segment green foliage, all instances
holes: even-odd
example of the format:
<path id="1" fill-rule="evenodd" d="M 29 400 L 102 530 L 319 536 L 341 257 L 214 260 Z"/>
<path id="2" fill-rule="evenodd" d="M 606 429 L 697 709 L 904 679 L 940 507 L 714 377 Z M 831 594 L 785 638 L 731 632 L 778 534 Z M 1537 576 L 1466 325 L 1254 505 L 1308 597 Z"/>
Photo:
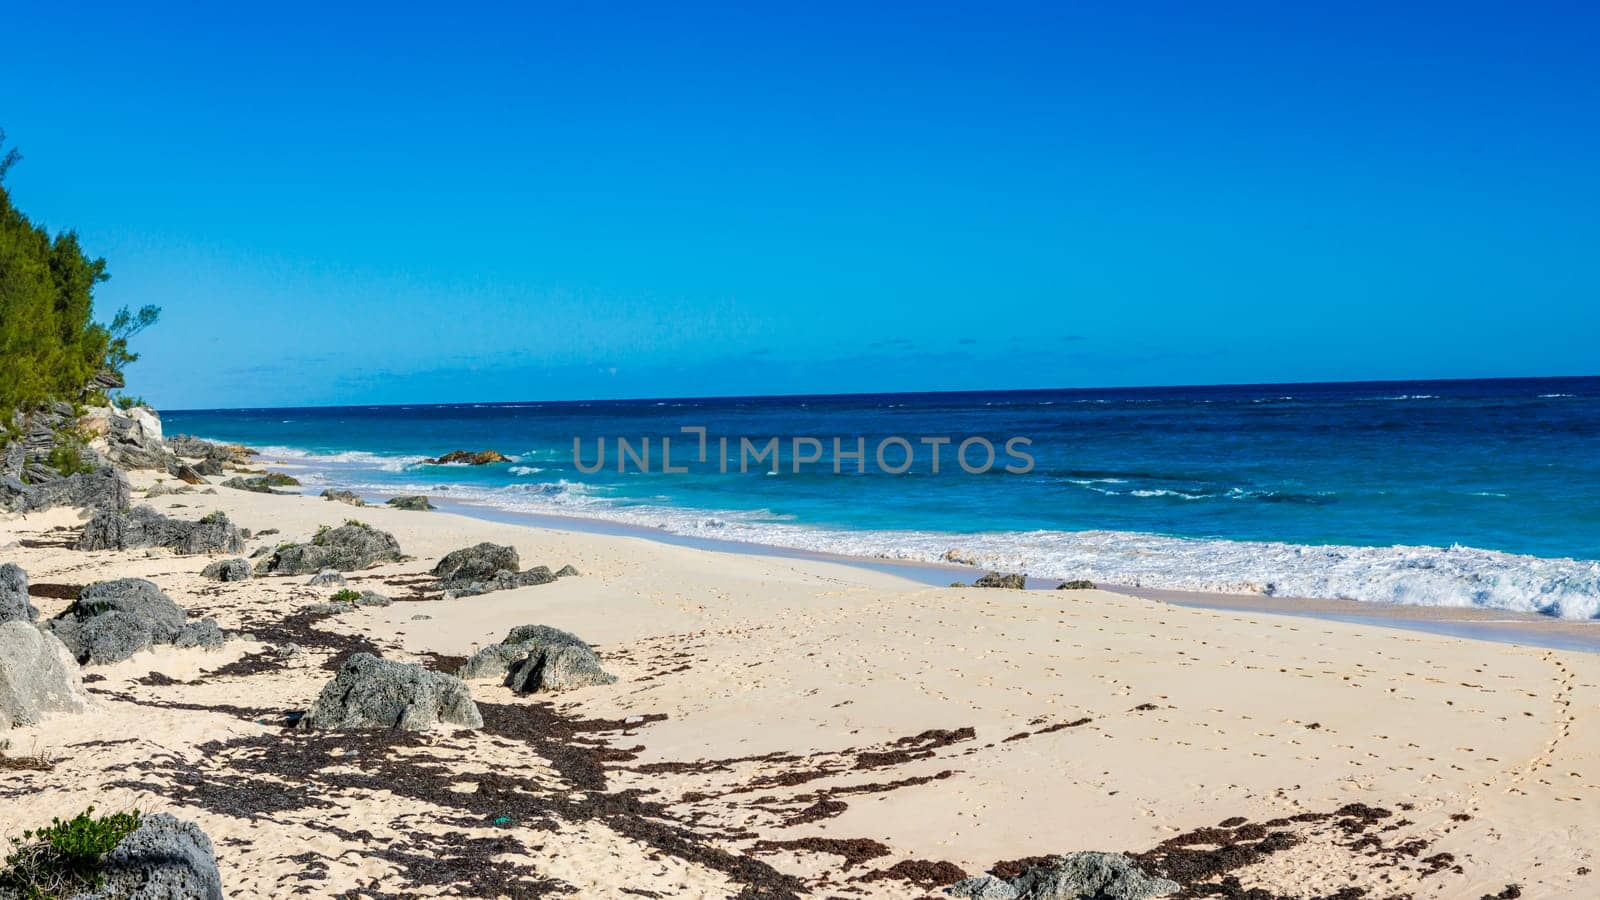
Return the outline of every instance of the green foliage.
<path id="1" fill-rule="evenodd" d="M 354 603 L 361 596 L 359 592 L 348 588 L 344 588 L 330 596 L 330 601 L 338 603 Z"/>
<path id="2" fill-rule="evenodd" d="M 128 350 L 129 339 L 159 320 L 159 308 L 149 306 L 134 312 L 118 311 L 108 328 L 93 321 L 93 289 L 107 278 L 105 260 L 85 255 L 74 232 L 66 231 L 52 235 L 14 207 L 2 179 L 20 157 L 13 148 L 0 156 L 0 418 L 9 418 L 13 410 L 30 408 L 49 400 L 78 398 L 89 379 L 104 369 L 119 371 L 137 357 Z M 0 150 L 5 134 L 0 130 Z"/>
<path id="3" fill-rule="evenodd" d="M 198 521 L 202 524 L 216 524 L 225 523 L 229 521 L 225 513 L 219 510 L 211 512 L 204 516 Z"/>
<path id="4" fill-rule="evenodd" d="M 99 817 L 93 816 L 95 807 L 91 807 L 66 822 L 55 818 L 50 825 L 27 831 L 11 841 L 11 850 L 0 873 L 0 892 L 13 892 L 29 900 L 44 900 L 67 896 L 98 887 L 102 881 L 99 871 L 102 858 L 139 825 L 140 818 L 138 812 L 125 812 Z"/>
<path id="5" fill-rule="evenodd" d="M 118 394 L 111 400 L 120 409 L 126 411 L 140 407 L 148 408 L 149 404 L 141 398 L 125 394 Z"/>
<path id="6" fill-rule="evenodd" d="M 60 430 L 55 433 L 55 438 L 47 459 L 49 465 L 64 476 L 95 471 L 95 467 L 84 459 L 84 453 L 86 442 L 83 436 L 75 430 Z"/>

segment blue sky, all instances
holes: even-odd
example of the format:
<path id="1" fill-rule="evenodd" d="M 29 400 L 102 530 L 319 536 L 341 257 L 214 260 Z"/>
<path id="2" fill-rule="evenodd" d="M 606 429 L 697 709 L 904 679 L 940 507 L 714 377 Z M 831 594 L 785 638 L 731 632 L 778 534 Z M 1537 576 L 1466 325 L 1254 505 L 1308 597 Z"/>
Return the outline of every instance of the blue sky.
<path id="1" fill-rule="evenodd" d="M 141 339 L 131 389 L 162 407 L 198 407 L 1600 373 L 1600 65 L 1594 57 L 1600 13 L 1575 4 L 1144 4 L 483 5 L 461 2 L 423 11 L 284 3 L 260 8 L 23 5 L 6 13 L 0 124 L 26 157 L 7 179 L 17 204 L 52 227 L 71 227 L 111 265 L 99 308 L 158 303 L 165 320 Z"/>

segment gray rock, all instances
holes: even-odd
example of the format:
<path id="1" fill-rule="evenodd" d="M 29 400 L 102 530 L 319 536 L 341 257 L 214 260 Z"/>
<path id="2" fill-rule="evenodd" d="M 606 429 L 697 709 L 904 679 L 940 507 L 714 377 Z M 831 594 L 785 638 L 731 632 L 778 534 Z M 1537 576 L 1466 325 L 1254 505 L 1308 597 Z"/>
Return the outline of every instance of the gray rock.
<path id="1" fill-rule="evenodd" d="M 101 864 L 102 882 L 97 889 L 76 895 L 75 900 L 223 900 L 221 880 L 210 840 L 198 826 L 164 813 L 144 815 L 138 827 L 105 856 Z"/>
<path id="2" fill-rule="evenodd" d="M 361 591 L 361 593 L 354 602 L 358 606 L 369 607 L 387 607 L 393 604 L 392 599 L 386 595 L 371 590 Z"/>
<path id="3" fill-rule="evenodd" d="M 1017 900 L 1019 895 L 1016 889 L 1008 882 L 991 875 L 964 880 L 946 889 L 946 893 L 956 897 L 972 898 L 970 900 Z"/>
<path id="4" fill-rule="evenodd" d="M 1018 574 L 1002 574 L 994 572 L 990 572 L 976 579 L 972 586 L 982 588 L 995 588 L 1024 589 L 1026 575 Z"/>
<path id="5" fill-rule="evenodd" d="M 392 535 L 361 523 L 352 522 L 336 528 L 323 529 L 309 543 L 285 545 L 276 549 L 258 570 L 281 574 L 313 574 L 327 568 L 343 571 L 354 571 L 368 568 L 379 563 L 400 561 L 403 557 L 398 543 Z"/>
<path id="6" fill-rule="evenodd" d="M 320 571 L 309 580 L 308 584 L 317 587 L 344 587 L 347 582 L 343 575 L 335 569 L 327 568 Z"/>
<path id="7" fill-rule="evenodd" d="M 566 564 L 554 573 L 557 578 L 580 576 L 580 571 L 570 564 Z"/>
<path id="8" fill-rule="evenodd" d="M 25 621 L 16 620 L 0 624 L 0 730 L 37 723 L 50 714 L 83 712 L 87 705 L 87 696 L 82 687 L 80 675 L 66 647 L 58 639 Z"/>
<path id="9" fill-rule="evenodd" d="M 19 620 L 30 622 L 37 620 L 39 611 L 32 605 L 28 591 L 28 580 L 25 571 L 11 562 L 0 566 L 0 623 Z"/>
<path id="10" fill-rule="evenodd" d="M 127 515 L 109 510 L 98 512 L 84 527 L 75 546 L 79 550 L 122 550 L 149 547 L 167 547 L 178 553 L 189 555 L 242 552 L 245 539 L 224 513 L 214 512 L 196 521 L 187 521 L 170 518 L 147 506 L 140 506 Z"/>
<path id="11" fill-rule="evenodd" d="M 322 601 L 305 605 L 302 609 L 306 612 L 318 615 L 336 615 L 350 612 L 356 609 L 355 604 L 335 601 Z"/>
<path id="12" fill-rule="evenodd" d="M 357 507 L 363 507 L 367 505 L 363 498 L 353 492 L 346 490 L 336 491 L 332 489 L 325 489 L 321 495 L 324 500 L 340 502 Z"/>
<path id="13" fill-rule="evenodd" d="M 215 620 L 209 617 L 186 625 L 173 642 L 178 648 L 187 648 L 220 649 L 227 640 Z"/>
<path id="14" fill-rule="evenodd" d="M 502 573 L 517 573 L 520 568 L 519 556 L 513 547 L 484 542 L 474 546 L 449 553 L 432 569 L 432 575 L 448 582 L 469 582 L 486 580 Z"/>
<path id="15" fill-rule="evenodd" d="M 1175 882 L 1148 874 L 1125 854 L 1085 851 L 1051 858 L 1046 862 L 1032 867 L 1010 882 L 1020 900 L 1146 900 L 1175 893 L 1182 887 Z"/>
<path id="16" fill-rule="evenodd" d="M 187 485 L 194 486 L 206 484 L 204 474 L 194 467 L 187 464 L 181 464 L 173 467 L 169 473 Z"/>
<path id="17" fill-rule="evenodd" d="M 249 580 L 252 576 L 252 570 L 249 561 L 241 558 L 232 558 L 211 563 L 202 570 L 202 576 L 208 579 L 223 582 L 233 582 Z"/>
<path id="18" fill-rule="evenodd" d="M 398 509 L 414 511 L 430 511 L 435 509 L 427 497 L 419 495 L 393 497 L 385 505 Z"/>
<path id="19" fill-rule="evenodd" d="M 470 657 L 456 674 L 463 679 L 506 679 L 517 666 L 531 655 L 541 656 L 546 650 L 569 645 L 591 651 L 590 645 L 574 634 L 545 625 L 523 625 L 512 628 L 501 643 L 486 646 Z"/>
<path id="20" fill-rule="evenodd" d="M 505 683 L 520 693 L 555 692 L 595 685 L 614 684 L 617 678 L 603 670 L 595 653 L 587 646 L 567 645 L 550 646 L 530 653 L 512 666 Z"/>
<path id="21" fill-rule="evenodd" d="M 185 611 L 151 582 L 140 579 L 121 579 L 91 585 L 84 589 L 77 600 L 59 616 L 45 623 L 45 628 L 64 644 L 74 659 L 85 665 L 98 665 L 118 662 L 154 645 L 183 642 L 179 646 L 220 646 L 220 633 L 212 620 L 189 624 Z"/>
<path id="22" fill-rule="evenodd" d="M 418 730 L 441 724 L 480 728 L 483 721 L 466 685 L 460 679 L 427 670 L 418 665 L 400 663 L 358 652 L 345 661 L 334 678 L 324 687 L 312 708 L 299 722 L 299 727 L 311 729 L 353 729 L 376 728 Z"/>
<path id="23" fill-rule="evenodd" d="M 50 476 L 54 473 L 46 473 L 46 477 L 31 485 L 21 485 L 21 496 L 13 496 L 7 508 L 29 511 L 65 506 L 117 511 L 127 509 L 131 502 L 131 489 L 125 477 L 113 467 L 103 467 L 93 472 L 76 474 L 63 478 Z M 0 490 L 0 494 L 15 494 L 13 490 Z"/>

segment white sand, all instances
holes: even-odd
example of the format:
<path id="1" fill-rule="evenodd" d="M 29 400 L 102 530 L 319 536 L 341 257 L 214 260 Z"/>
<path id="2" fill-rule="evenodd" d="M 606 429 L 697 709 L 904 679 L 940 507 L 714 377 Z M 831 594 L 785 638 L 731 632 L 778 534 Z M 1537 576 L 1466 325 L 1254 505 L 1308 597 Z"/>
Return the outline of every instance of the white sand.
<path id="1" fill-rule="evenodd" d="M 525 565 L 573 563 L 585 574 L 547 585 L 449 601 L 403 602 L 322 620 L 321 629 L 366 637 L 399 659 L 466 654 L 519 624 L 546 623 L 593 641 L 619 684 L 523 698 L 488 682 L 471 685 L 480 703 L 555 706 L 579 719 L 666 715 L 628 730 L 583 736 L 636 754 L 608 764 L 608 792 L 636 788 L 707 847 L 744 854 L 760 840 L 871 838 L 886 852 L 847 868 L 838 853 L 768 849 L 756 857 L 829 896 L 926 897 L 928 889 L 899 879 L 855 880 L 907 860 L 947 861 L 974 875 L 1000 860 L 1085 849 L 1144 851 L 1177 834 L 1239 816 L 1255 823 L 1361 803 L 1393 812 L 1369 829 L 1377 848 L 1325 821 L 1281 825 L 1303 841 L 1235 874 L 1247 885 L 1305 897 L 1356 885 L 1381 896 L 1476 898 L 1519 883 L 1525 897 L 1600 896 L 1600 822 L 1600 656 L 1253 612 L 1188 608 L 1108 593 L 929 588 L 867 569 L 819 561 L 721 553 L 632 538 L 516 527 L 447 514 L 356 508 L 308 497 L 218 491 L 152 499 L 153 506 L 186 519 L 220 508 L 244 528 L 282 530 L 250 546 L 308 538 L 318 526 L 354 517 L 393 533 L 415 560 L 351 575 L 352 586 L 405 596 L 398 581 L 424 574 L 444 552 L 485 540 L 515 545 Z M 0 771 L 0 834 L 83 808 L 167 810 L 199 822 L 215 841 L 226 886 L 239 896 L 326 895 L 364 886 L 413 895 L 449 892 L 381 850 L 437 855 L 428 837 L 511 838 L 499 858 L 577 887 L 581 896 L 731 897 L 741 886 L 728 868 L 648 846 L 617 822 L 579 817 L 500 828 L 424 801 L 396 778 L 356 788 L 331 783 L 330 773 L 362 773 L 360 753 L 306 784 L 250 775 L 282 808 L 252 822 L 205 798 L 172 801 L 175 772 L 220 782 L 237 777 L 238 738 L 265 737 L 264 747 L 305 746 L 305 735 L 281 731 L 282 712 L 306 708 L 325 679 L 329 651 L 312 649 L 284 666 L 238 678 L 204 674 L 265 647 L 239 640 L 220 652 L 159 650 L 97 670 L 95 711 L 10 732 L 11 757 L 36 750 L 56 758 L 52 772 Z M 292 576 L 218 585 L 197 577 L 207 559 L 154 551 L 86 554 L 47 545 L 0 550 L 39 583 L 82 584 L 123 575 L 151 578 L 194 614 L 215 615 L 226 629 L 277 618 L 327 594 Z M 506 737 L 438 732 L 384 756 L 432 756 L 470 792 L 483 772 L 530 778 L 558 796 L 581 798 L 544 756 Z M 70 539 L 81 515 L 60 511 L 0 520 L 0 544 Z M 932 730 L 955 732 L 948 742 L 894 743 Z M 785 824 L 820 799 L 833 815 Z M 722 764 L 639 772 L 640 766 L 705 760 Z M 151 671 L 194 684 L 139 684 Z M 67 601 L 36 599 L 47 616 Z"/>

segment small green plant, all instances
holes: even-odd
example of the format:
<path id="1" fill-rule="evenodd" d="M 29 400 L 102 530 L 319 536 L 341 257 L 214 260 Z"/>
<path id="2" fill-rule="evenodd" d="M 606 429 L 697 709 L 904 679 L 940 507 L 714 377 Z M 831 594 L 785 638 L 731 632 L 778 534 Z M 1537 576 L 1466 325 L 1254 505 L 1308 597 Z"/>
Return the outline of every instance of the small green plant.
<path id="1" fill-rule="evenodd" d="M 229 521 L 225 513 L 219 510 L 211 512 L 204 516 L 198 521 L 202 524 L 219 524 L 228 523 Z"/>
<path id="2" fill-rule="evenodd" d="M 56 431 L 54 443 L 47 458 L 48 465 L 64 476 L 93 472 L 96 468 L 84 459 L 85 439 L 75 430 L 70 428 Z"/>
<path id="3" fill-rule="evenodd" d="M 24 831 L 21 837 L 12 839 L 10 852 L 0 873 L 0 893 L 7 889 L 29 900 L 45 900 L 67 896 L 98 887 L 102 880 L 99 870 L 102 858 L 139 826 L 139 812 L 131 811 L 96 817 L 91 807 L 68 820 L 53 819 L 50 825 Z"/>
<path id="4" fill-rule="evenodd" d="M 337 591 L 330 597 L 330 601 L 336 603 L 354 603 L 361 596 L 359 592 L 348 588 Z"/>
<path id="5" fill-rule="evenodd" d="M 148 407 L 149 404 L 145 402 L 142 398 L 124 394 L 120 394 L 113 398 L 113 401 L 119 409 L 126 411 L 139 407 Z"/>

